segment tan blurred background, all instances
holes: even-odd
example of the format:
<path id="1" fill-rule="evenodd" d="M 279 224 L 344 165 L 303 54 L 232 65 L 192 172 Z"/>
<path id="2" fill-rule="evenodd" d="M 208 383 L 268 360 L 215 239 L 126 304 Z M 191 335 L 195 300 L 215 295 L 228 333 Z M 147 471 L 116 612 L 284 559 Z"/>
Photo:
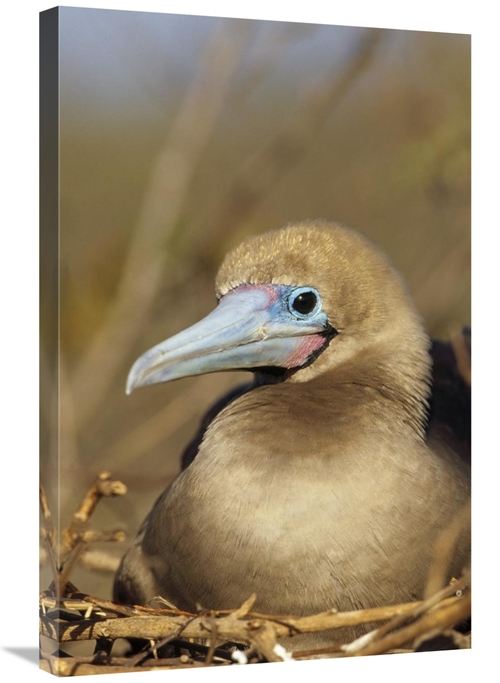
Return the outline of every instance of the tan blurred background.
<path id="1" fill-rule="evenodd" d="M 109 470 L 129 487 L 127 496 L 101 502 L 92 520 L 96 528 L 125 528 L 130 541 L 156 497 L 178 472 L 180 455 L 212 399 L 246 376 L 233 373 L 190 378 L 124 395 L 125 380 L 130 366 L 143 351 L 201 318 L 215 306 L 213 279 L 224 253 L 246 236 L 307 218 L 324 217 L 352 225 L 383 246 L 406 277 L 430 335 L 443 337 L 470 320 L 470 36 L 208 18 L 61 7 L 60 12 L 60 200 L 60 365 L 59 388 L 43 359 L 44 332 L 42 328 L 42 385 L 48 387 L 42 407 L 42 476 L 54 514 L 60 509 L 64 526 L 98 471 Z M 77 568 L 71 578 L 81 590 L 109 598 L 112 574 Z M 123 543 L 96 548 L 117 558 L 127 549 Z M 60 435 L 52 409 L 60 390 Z M 47 565 L 42 569 L 42 589 L 51 581 Z"/>

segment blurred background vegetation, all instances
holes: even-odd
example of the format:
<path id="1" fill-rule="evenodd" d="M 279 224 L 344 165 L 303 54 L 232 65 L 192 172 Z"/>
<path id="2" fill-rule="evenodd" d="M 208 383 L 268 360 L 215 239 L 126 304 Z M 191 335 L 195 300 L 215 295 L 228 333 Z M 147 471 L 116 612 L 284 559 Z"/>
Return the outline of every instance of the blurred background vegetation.
<path id="1" fill-rule="evenodd" d="M 42 403 L 42 476 L 53 512 L 64 526 L 97 473 L 105 468 L 129 487 L 127 496 L 102 503 L 92 520 L 98 528 L 125 528 L 129 542 L 157 496 L 179 471 L 179 456 L 211 401 L 242 378 L 233 373 L 185 379 L 124 396 L 125 379 L 132 362 L 146 349 L 200 319 L 215 306 L 213 279 L 224 253 L 246 236 L 308 218 L 323 217 L 352 225 L 380 244 L 405 276 L 430 334 L 443 337 L 470 320 L 470 36 L 86 9 L 62 7 L 60 15 L 60 376 L 52 376 L 42 334 L 42 386 L 46 389 Z M 81 590 L 108 598 L 113 574 L 77 569 L 71 578 Z M 126 549 L 123 543 L 101 548 L 117 560 Z M 51 581 L 47 565 L 41 575 L 42 589 Z M 60 395 L 60 432 L 54 408 Z"/>

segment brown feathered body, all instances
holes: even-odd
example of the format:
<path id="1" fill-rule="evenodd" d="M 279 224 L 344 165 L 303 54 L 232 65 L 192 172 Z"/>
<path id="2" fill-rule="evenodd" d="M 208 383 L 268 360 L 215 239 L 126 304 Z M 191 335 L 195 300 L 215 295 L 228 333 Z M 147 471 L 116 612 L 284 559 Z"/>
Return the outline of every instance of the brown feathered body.
<path id="1" fill-rule="evenodd" d="M 183 471 L 156 503 L 121 566 L 114 589 L 117 600 L 144 604 L 159 594 L 184 610 L 237 608 L 252 592 L 257 594 L 256 610 L 273 614 L 310 614 L 333 608 L 341 611 L 411 601 L 423 596 L 436 539 L 469 498 L 469 467 L 437 430 L 426 435 L 431 369 L 428 341 L 402 280 L 380 251 L 357 233 L 337 225 L 315 222 L 252 238 L 227 256 L 216 279 L 219 298 L 243 284 L 268 283 L 315 287 L 321 294 L 328 319 L 337 334 L 310 364 L 278 375 L 259 369 L 251 386 L 231 397 L 209 423 Z M 470 557 L 469 533 L 465 530 L 448 569 L 448 576 L 458 576 Z M 347 630 L 341 634 L 332 632 L 325 640 L 346 640 L 355 634 Z M 326 642 L 316 635 L 303 642 Z"/>

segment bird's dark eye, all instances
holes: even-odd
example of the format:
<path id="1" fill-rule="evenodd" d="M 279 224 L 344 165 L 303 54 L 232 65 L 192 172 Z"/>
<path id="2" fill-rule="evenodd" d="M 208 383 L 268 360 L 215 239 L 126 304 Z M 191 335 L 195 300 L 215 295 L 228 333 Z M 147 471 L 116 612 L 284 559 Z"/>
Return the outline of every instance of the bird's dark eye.
<path id="1" fill-rule="evenodd" d="M 313 312 L 318 305 L 319 300 L 319 296 L 316 291 L 310 288 L 300 288 L 302 289 L 295 290 L 290 297 L 289 301 L 289 305 L 291 312 L 303 316 L 308 315 Z"/>
<path id="2" fill-rule="evenodd" d="M 316 296 L 313 292 L 309 291 L 298 295 L 294 300 L 292 306 L 296 311 L 302 314 L 307 314 L 311 312 L 316 305 L 317 300 Z"/>

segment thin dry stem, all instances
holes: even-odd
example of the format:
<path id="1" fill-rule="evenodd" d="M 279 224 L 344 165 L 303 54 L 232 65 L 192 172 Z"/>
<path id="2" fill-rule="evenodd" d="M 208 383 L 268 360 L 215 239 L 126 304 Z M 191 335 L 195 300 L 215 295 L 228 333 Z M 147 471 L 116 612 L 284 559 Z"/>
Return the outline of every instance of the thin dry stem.
<path id="1" fill-rule="evenodd" d="M 460 536 L 470 525 L 471 517 L 471 502 L 470 499 L 454 517 L 449 525 L 440 532 L 435 542 L 434 547 L 433 561 L 429 571 L 427 584 L 425 592 L 425 599 L 429 599 L 441 589 L 445 583 L 449 567 Z"/>
<path id="2" fill-rule="evenodd" d="M 48 620 L 41 618 L 41 633 L 47 637 L 54 638 L 59 634 L 60 642 L 68 642 L 94 639 L 99 637 L 114 638 L 138 638 L 158 640 L 168 637 L 182 626 L 184 638 L 207 638 L 206 617 L 195 615 L 178 617 L 174 616 L 155 616 L 144 615 L 130 617 L 126 619 L 84 620 L 78 623 L 58 624 L 57 628 Z M 384 621 L 398 614 L 406 614 L 421 602 L 405 604 L 340 613 L 325 612 L 307 617 L 286 617 L 262 616 L 243 620 L 238 618 L 232 613 L 217 619 L 218 637 L 227 640 L 235 640 L 239 642 L 250 642 L 255 639 L 253 631 L 257 632 L 269 620 L 278 638 L 287 637 L 295 632 L 310 633 L 356 626 L 379 621 Z M 451 605 L 463 598 L 450 598 L 442 605 Z"/>
<path id="3" fill-rule="evenodd" d="M 442 605 L 444 600 L 463 590 L 469 585 L 470 579 L 469 572 L 466 572 L 462 578 L 456 581 L 432 595 L 420 603 L 416 604 L 414 608 L 403 614 L 395 615 L 388 622 L 344 647 L 344 651 L 351 653 L 355 653 L 364 649 L 370 644 L 376 641 L 382 640 L 386 635 L 408 621 L 413 620 L 433 609 L 440 604 Z"/>
<path id="4" fill-rule="evenodd" d="M 433 635 L 437 635 L 452 626 L 469 616 L 471 611 L 471 597 L 470 592 L 464 598 L 451 604 L 439 608 L 425 615 L 418 621 L 397 632 L 390 634 L 378 641 L 355 653 L 355 656 L 364 656 L 384 653 L 395 648 L 400 647 L 414 640 L 423 634 L 428 632 Z"/>
<path id="5" fill-rule="evenodd" d="M 40 505 L 44 523 L 46 535 L 46 537 L 52 548 L 56 547 L 55 546 L 56 533 L 53 524 L 52 519 L 52 515 L 48 503 L 44 488 L 42 483 L 40 483 L 39 488 Z"/>
<path id="6" fill-rule="evenodd" d="M 125 540 L 122 532 L 103 532 L 89 531 L 87 527 L 91 516 L 102 497 L 124 495 L 128 488 L 121 482 L 112 480 L 110 472 L 105 471 L 100 473 L 85 495 L 79 507 L 73 515 L 70 526 L 63 530 L 60 553 L 62 558 L 60 571 L 56 581 L 58 596 L 63 594 L 71 573 L 79 560 L 86 544 L 90 542 L 110 540 L 115 541 Z"/>
<path id="7" fill-rule="evenodd" d="M 45 492 L 42 484 L 40 484 L 40 503 L 45 527 L 42 531 L 42 536 L 46 546 L 45 556 L 41 553 L 40 562 L 50 560 L 56 594 L 59 599 L 64 593 L 72 571 L 80 560 L 83 565 L 97 567 L 101 571 L 115 571 L 117 567 L 117 559 L 110 563 L 109 555 L 105 561 L 103 553 L 92 554 L 85 552 L 88 544 L 96 542 L 119 542 L 125 539 L 124 531 L 118 530 L 109 530 L 103 531 L 89 530 L 88 525 L 91 517 L 102 497 L 124 495 L 128 489 L 121 481 L 112 480 L 109 472 L 105 471 L 100 473 L 83 498 L 77 510 L 73 515 L 70 526 L 62 530 L 62 541 L 58 544 L 57 535 L 52 523 L 52 518 Z M 60 558 L 58 563 L 56 556 L 57 551 Z"/>
<path id="8" fill-rule="evenodd" d="M 83 532 L 81 537 L 83 542 L 87 544 L 97 542 L 122 542 L 126 539 L 125 533 L 121 530 L 108 530 L 102 531 L 92 530 L 88 530 Z"/>
<path id="9" fill-rule="evenodd" d="M 45 546 L 46 556 L 50 564 L 53 580 L 56 581 L 58 576 L 58 571 L 57 567 L 58 563 L 56 555 L 56 546 L 57 536 L 56 531 L 53 525 L 52 516 L 43 485 L 40 481 L 39 489 L 40 503 L 44 525 L 42 528 L 42 535 Z M 40 562 L 42 565 L 43 559 L 43 553 L 40 553 Z"/>
<path id="10" fill-rule="evenodd" d="M 107 471 L 103 471 L 98 476 L 86 493 L 80 505 L 73 516 L 71 524 L 68 530 L 68 535 L 70 539 L 82 533 L 97 505 L 102 497 L 117 496 L 123 495 L 127 492 L 127 488 L 122 482 L 111 479 L 111 473 Z M 70 540 L 70 548 L 72 542 Z"/>
<path id="11" fill-rule="evenodd" d="M 55 582 L 56 588 L 56 593 L 59 597 L 63 595 L 70 576 L 77 563 L 84 548 L 83 540 L 79 539 L 65 556 L 61 567 Z"/>

